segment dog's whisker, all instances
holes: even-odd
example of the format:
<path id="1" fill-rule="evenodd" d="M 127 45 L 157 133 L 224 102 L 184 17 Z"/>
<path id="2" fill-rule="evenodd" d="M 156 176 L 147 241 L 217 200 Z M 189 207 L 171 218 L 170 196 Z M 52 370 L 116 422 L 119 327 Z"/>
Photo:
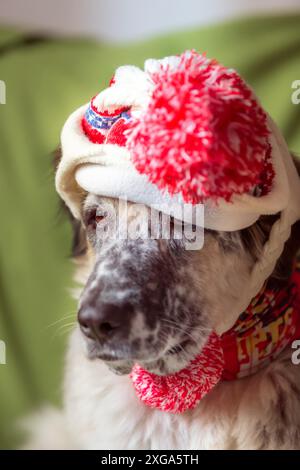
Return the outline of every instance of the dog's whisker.
<path id="1" fill-rule="evenodd" d="M 69 334 L 73 329 L 73 327 L 69 327 L 63 330 L 58 331 L 56 335 L 57 336 L 63 336 Z"/>
<path id="2" fill-rule="evenodd" d="M 74 326 L 76 325 L 76 321 L 72 321 L 74 322 L 71 322 L 61 325 L 57 328 L 57 331 L 59 331 L 65 328 L 70 326 Z"/>
<path id="3" fill-rule="evenodd" d="M 78 312 L 74 310 L 72 313 L 68 313 L 62 317 L 55 321 L 45 326 L 44 331 L 48 329 L 53 327 L 59 323 L 60 323 L 70 318 L 74 317 L 77 313 Z"/>
<path id="4" fill-rule="evenodd" d="M 175 346 L 169 350 L 169 352 L 173 352 L 171 351 L 176 349 L 174 348 L 179 348 L 181 349 L 181 353 L 183 356 L 183 358 L 187 363 L 191 361 L 191 357 L 184 347 L 180 344 L 179 344 Z"/>
<path id="5" fill-rule="evenodd" d="M 198 342 L 200 338 L 198 338 L 191 333 L 186 330 L 186 326 L 185 328 L 183 328 L 174 322 L 170 321 L 170 322 L 166 319 L 161 320 L 165 323 L 170 324 L 176 331 L 180 332 L 189 337 L 196 343 Z M 206 331 L 210 331 L 210 329 L 208 328 L 195 327 L 194 329 L 193 327 L 193 333 L 195 332 L 199 332 L 200 334 Z"/>
<path id="6" fill-rule="evenodd" d="M 67 323 L 63 325 L 60 325 L 56 330 L 51 337 L 51 341 L 52 341 L 59 335 L 67 333 L 71 331 L 72 331 L 76 324 L 76 321 L 68 323 Z"/>
<path id="7" fill-rule="evenodd" d="M 173 320 L 170 320 L 166 318 L 163 318 L 162 321 L 171 325 L 171 326 L 175 326 L 178 328 L 182 329 L 183 332 L 190 328 L 194 330 L 192 331 L 199 331 L 204 332 L 211 331 L 211 328 L 204 326 L 196 326 L 195 324 L 191 323 L 186 323 L 184 326 L 184 330 L 183 328 L 179 323 Z"/>
<path id="8" fill-rule="evenodd" d="M 193 330 L 198 331 L 196 330 L 203 331 L 211 331 L 211 328 L 202 326 L 196 326 L 191 323 L 191 324 L 186 323 L 185 328 L 193 328 Z M 162 321 L 165 322 L 170 323 L 170 324 L 175 326 L 179 328 L 182 328 L 180 324 L 177 324 L 179 323 L 173 320 L 168 319 L 164 319 L 163 317 Z M 185 331 L 184 329 L 183 331 Z"/>
<path id="9" fill-rule="evenodd" d="M 174 345 L 171 349 L 168 349 L 169 352 L 176 348 L 176 347 L 180 347 L 181 351 L 182 356 L 183 354 L 183 358 L 186 362 L 190 362 L 191 358 L 190 354 L 179 344 L 176 344 L 178 345 Z M 169 338 L 166 332 L 162 331 L 160 335 L 160 339 L 163 341 L 167 342 Z M 165 352 L 167 352 L 166 350 Z"/>
<path id="10" fill-rule="evenodd" d="M 207 332 L 211 332 L 211 328 L 201 327 L 196 327 L 187 325 L 184 327 L 181 326 L 175 323 L 170 323 L 166 321 L 162 320 L 163 322 L 180 332 L 186 335 L 192 336 L 194 333 L 198 333 L 202 334 Z M 187 330 L 192 329 L 192 333 Z"/>

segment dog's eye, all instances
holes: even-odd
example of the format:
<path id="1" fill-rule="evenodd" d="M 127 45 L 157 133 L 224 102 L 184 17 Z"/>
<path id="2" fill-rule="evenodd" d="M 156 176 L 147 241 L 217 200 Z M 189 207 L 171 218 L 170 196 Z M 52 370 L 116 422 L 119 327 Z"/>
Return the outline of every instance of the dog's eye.
<path id="1" fill-rule="evenodd" d="M 98 211 L 96 210 L 98 209 L 93 209 L 89 211 L 88 211 L 85 218 L 85 224 L 88 228 L 92 228 L 94 230 L 96 229 L 97 225 L 98 224 L 102 222 L 107 216 L 108 215 L 106 211 L 102 213 Z"/>
<path id="2" fill-rule="evenodd" d="M 96 224 L 100 223 L 102 221 L 107 217 L 107 213 L 105 212 L 101 214 L 96 214 L 95 219 Z"/>

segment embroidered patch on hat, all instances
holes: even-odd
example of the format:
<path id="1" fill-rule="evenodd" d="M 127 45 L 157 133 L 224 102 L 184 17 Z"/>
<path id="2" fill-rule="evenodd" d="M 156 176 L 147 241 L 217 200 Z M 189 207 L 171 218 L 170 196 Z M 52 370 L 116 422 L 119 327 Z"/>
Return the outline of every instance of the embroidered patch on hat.
<path id="1" fill-rule="evenodd" d="M 90 103 L 82 119 L 82 127 L 84 132 L 88 137 L 91 142 L 100 144 L 107 143 L 115 143 L 113 144 L 124 146 L 126 141 L 124 137 L 124 130 L 128 128 L 127 124 L 131 118 L 128 107 L 119 108 L 111 111 L 107 110 L 103 111 L 99 111 L 94 102 L 94 97 Z M 112 131 L 112 134 L 109 139 L 110 131 Z"/>

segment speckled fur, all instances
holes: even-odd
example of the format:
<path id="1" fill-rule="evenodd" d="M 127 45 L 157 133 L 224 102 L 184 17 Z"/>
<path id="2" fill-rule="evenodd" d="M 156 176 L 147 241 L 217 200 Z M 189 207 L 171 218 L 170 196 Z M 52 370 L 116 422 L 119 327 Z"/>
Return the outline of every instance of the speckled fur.
<path id="1" fill-rule="evenodd" d="M 253 264 L 253 256 L 245 253 L 241 239 L 233 236 L 225 242 L 221 234 L 217 235 L 213 232 L 206 232 L 204 249 L 196 251 L 184 249 L 184 240 L 157 240 L 147 239 L 125 240 L 114 239 L 115 229 L 108 235 L 90 222 L 92 213 L 105 213 L 109 224 L 116 202 L 90 195 L 84 203 L 83 218 L 94 259 L 94 265 L 80 297 L 79 307 L 84 308 L 87 304 L 98 303 L 99 307 L 109 304 L 120 305 L 126 304 L 131 310 L 126 317 L 126 338 L 112 349 L 114 353 L 125 358 L 130 355 L 149 371 L 161 374 L 171 373 L 183 368 L 201 349 L 213 328 L 222 323 L 222 318 L 234 303 L 235 297 L 241 295 Z M 95 357 L 99 351 L 105 354 L 110 351 L 110 343 L 100 344 L 87 340 L 89 357 Z M 110 364 L 111 369 L 115 368 L 118 373 L 128 373 L 134 362 L 126 360 Z M 145 227 L 149 210 L 145 209 L 134 217 L 136 227 Z M 128 214 L 120 212 L 120 223 Z M 184 342 L 184 348 L 177 347 Z"/>

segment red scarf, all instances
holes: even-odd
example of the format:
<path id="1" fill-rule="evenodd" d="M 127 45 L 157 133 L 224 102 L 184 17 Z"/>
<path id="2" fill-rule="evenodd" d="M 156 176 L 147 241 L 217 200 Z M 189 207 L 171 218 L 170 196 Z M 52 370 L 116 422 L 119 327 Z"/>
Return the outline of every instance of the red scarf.
<path id="1" fill-rule="evenodd" d="M 239 317 L 234 326 L 220 337 L 213 332 L 199 355 L 184 369 L 174 374 L 166 376 L 159 376 L 148 372 L 136 364 L 132 370 L 131 377 L 138 397 L 148 406 L 173 413 L 179 413 L 194 408 L 205 395 L 221 380 L 232 380 L 248 376 L 264 367 L 273 360 L 300 335 L 300 259 L 296 264 L 287 286 L 275 289 L 270 288 L 267 283 L 252 301 L 248 307 Z"/>

